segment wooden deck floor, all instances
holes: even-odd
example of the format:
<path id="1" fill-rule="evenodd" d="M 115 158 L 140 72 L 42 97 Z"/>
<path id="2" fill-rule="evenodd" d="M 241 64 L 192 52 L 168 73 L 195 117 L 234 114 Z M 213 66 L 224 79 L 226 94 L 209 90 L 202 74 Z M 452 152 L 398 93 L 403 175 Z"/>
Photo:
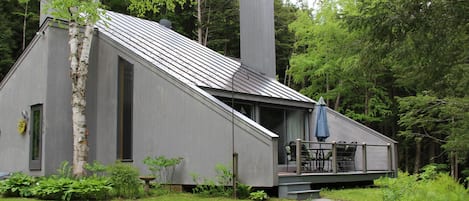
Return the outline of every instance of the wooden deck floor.
<path id="1" fill-rule="evenodd" d="M 360 171 L 351 171 L 347 172 L 343 172 L 333 173 L 329 172 L 315 173 L 302 173 L 300 176 L 293 172 L 278 172 L 279 179 L 279 183 L 300 182 L 310 182 L 314 184 L 325 183 L 338 183 L 338 182 L 342 183 L 353 182 L 372 181 L 377 178 L 385 176 L 389 176 L 393 177 L 395 173 L 392 171 L 370 171 L 366 172 Z"/>

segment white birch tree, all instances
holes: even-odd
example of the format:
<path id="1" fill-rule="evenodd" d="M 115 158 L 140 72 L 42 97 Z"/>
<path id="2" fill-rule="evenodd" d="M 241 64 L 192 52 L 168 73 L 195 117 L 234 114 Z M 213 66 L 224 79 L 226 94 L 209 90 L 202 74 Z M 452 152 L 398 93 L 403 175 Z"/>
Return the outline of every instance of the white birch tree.
<path id="1" fill-rule="evenodd" d="M 88 71 L 90 51 L 93 35 L 94 25 L 103 15 L 105 11 L 100 9 L 101 3 L 97 0 L 49 0 L 44 9 L 55 18 L 66 20 L 68 24 L 68 28 L 70 52 L 70 75 L 72 83 L 72 95 L 71 100 L 73 128 L 73 175 L 78 177 L 86 175 L 84 167 L 87 162 L 88 152 L 87 130 L 85 110 L 86 108 L 86 84 Z"/>

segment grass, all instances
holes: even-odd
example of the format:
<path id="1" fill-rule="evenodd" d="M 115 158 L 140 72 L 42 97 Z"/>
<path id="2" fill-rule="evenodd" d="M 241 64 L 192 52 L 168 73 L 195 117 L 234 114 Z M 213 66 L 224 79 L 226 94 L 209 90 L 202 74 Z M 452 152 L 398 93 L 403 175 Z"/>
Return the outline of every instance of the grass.
<path id="1" fill-rule="evenodd" d="M 378 201 L 383 200 L 383 194 L 382 189 L 378 188 L 358 188 L 356 189 L 349 189 L 333 190 L 329 190 L 325 189 L 321 190 L 321 197 L 324 197 L 329 199 L 345 201 Z"/>
<path id="2" fill-rule="evenodd" d="M 180 201 L 235 201 L 235 199 L 222 197 L 204 197 L 189 193 L 180 193 L 173 192 L 163 195 L 155 196 L 147 198 L 137 199 L 140 201 L 175 201 L 175 200 Z M 0 197 L 0 201 L 38 201 L 37 199 L 17 198 L 4 198 Z M 268 200 L 271 201 L 289 201 L 286 199 L 272 198 Z M 115 201 L 124 201 L 124 199 L 115 199 Z M 247 200 L 242 200 L 238 199 L 237 201 L 249 201 Z"/>

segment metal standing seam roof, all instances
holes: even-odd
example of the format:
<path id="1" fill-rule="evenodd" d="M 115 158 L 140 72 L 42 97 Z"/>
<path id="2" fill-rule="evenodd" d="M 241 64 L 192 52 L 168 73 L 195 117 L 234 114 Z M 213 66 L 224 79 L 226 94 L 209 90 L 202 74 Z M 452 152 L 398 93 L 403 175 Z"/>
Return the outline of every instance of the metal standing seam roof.
<path id="1" fill-rule="evenodd" d="M 294 90 L 282 84 L 276 80 L 263 75 L 248 67 L 242 65 L 240 62 L 218 53 L 182 35 L 155 22 L 142 19 L 110 11 L 106 11 L 106 15 L 111 19 L 106 22 L 106 26 L 103 21 L 98 22 L 96 26 L 101 33 L 109 37 L 148 61 L 164 71 L 186 83 L 195 85 L 199 87 L 230 91 L 247 94 L 310 103 L 314 103 L 314 101 Z M 232 78 L 234 79 L 232 90 Z"/>

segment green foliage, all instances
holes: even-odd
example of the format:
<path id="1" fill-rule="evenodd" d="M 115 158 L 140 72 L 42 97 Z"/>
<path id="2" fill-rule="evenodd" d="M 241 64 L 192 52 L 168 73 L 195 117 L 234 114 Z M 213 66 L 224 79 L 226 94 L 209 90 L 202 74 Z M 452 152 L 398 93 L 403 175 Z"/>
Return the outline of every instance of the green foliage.
<path id="1" fill-rule="evenodd" d="M 243 184 L 239 182 L 237 184 L 237 198 L 241 199 L 245 199 L 249 198 L 251 193 L 252 187 L 245 184 Z"/>
<path id="2" fill-rule="evenodd" d="M 442 200 L 461 201 L 469 199 L 469 191 L 445 173 L 437 173 L 437 166 L 428 166 L 424 168 L 424 172 L 419 175 L 409 175 L 409 174 L 400 172 L 398 178 L 381 178 L 375 181 L 375 185 L 380 186 L 383 191 L 383 200 L 385 201 L 389 200 L 396 201 L 402 200 L 403 201 L 434 200 Z"/>
<path id="3" fill-rule="evenodd" d="M 262 190 L 260 191 L 258 191 L 250 193 L 249 198 L 251 200 L 257 201 L 261 201 L 268 200 L 269 198 L 269 196 Z"/>
<path id="4" fill-rule="evenodd" d="M 28 197 L 32 196 L 32 190 L 31 190 L 34 186 L 37 180 L 36 178 L 25 174 L 20 172 L 17 172 L 12 174 L 9 178 L 3 181 L 0 181 L 0 192 L 3 196 L 8 197 Z"/>
<path id="5" fill-rule="evenodd" d="M 337 200 L 358 201 L 378 201 L 383 199 L 383 194 L 381 189 L 379 188 L 355 188 L 353 189 L 336 189 L 338 190 L 330 189 L 321 189 L 320 195 L 323 197 L 333 200 Z"/>
<path id="6" fill-rule="evenodd" d="M 111 197 L 111 193 L 113 189 L 109 179 L 103 178 L 92 177 L 90 178 L 85 178 L 78 180 L 74 180 L 74 182 L 70 184 L 69 189 L 65 193 L 65 198 L 75 200 L 107 200 Z"/>
<path id="7" fill-rule="evenodd" d="M 93 177 L 95 177 L 104 176 L 105 170 L 106 172 L 107 167 L 98 161 L 94 161 L 92 164 L 86 163 L 88 164 L 85 164 L 84 168 L 92 173 Z"/>
<path id="8" fill-rule="evenodd" d="M 171 184 L 172 183 L 172 179 L 174 175 L 175 169 L 176 166 L 181 163 L 183 159 L 182 157 L 174 158 L 167 158 L 164 156 L 159 156 L 151 157 L 149 156 L 145 158 L 143 162 L 148 168 L 152 173 L 152 175 L 156 177 L 158 183 L 167 183 Z"/>
<path id="9" fill-rule="evenodd" d="M 370 63 L 366 63 L 360 60 L 361 52 L 364 48 L 362 42 L 363 32 L 349 30 L 341 17 L 344 7 L 352 11 L 356 9 L 352 2 L 347 0 L 340 1 L 323 1 L 319 10 L 312 16 L 310 10 L 298 10 L 297 19 L 290 24 L 289 28 L 295 35 L 294 51 L 290 61 L 291 67 L 288 72 L 292 77 L 300 92 L 314 99 L 323 96 L 335 110 L 344 113 L 351 118 L 365 123 L 380 122 L 387 118 L 391 113 L 390 109 L 391 101 L 387 96 L 384 79 L 390 75 L 385 74 L 387 69 Z"/>
<path id="10" fill-rule="evenodd" d="M 215 168 L 216 174 L 216 181 L 209 179 L 205 178 L 201 178 L 198 174 L 192 174 L 193 181 L 198 185 L 193 189 L 193 193 L 199 194 L 205 196 L 211 196 L 209 197 L 219 196 L 230 197 L 233 193 L 233 189 L 226 186 L 231 184 L 232 179 L 233 175 L 231 171 L 225 166 L 221 164 L 217 164 Z"/>
<path id="11" fill-rule="evenodd" d="M 139 179 L 139 171 L 134 167 L 128 164 L 124 164 L 120 162 L 118 162 L 108 167 L 108 173 L 110 177 L 110 181 L 114 189 L 115 196 L 125 198 L 137 198 L 143 195 L 143 189 L 141 183 Z"/>
<path id="12" fill-rule="evenodd" d="M 35 197 L 42 199 L 51 200 L 70 200 L 70 197 L 66 197 L 66 192 L 70 189 L 70 185 L 75 181 L 71 178 L 65 177 L 48 177 L 50 178 L 45 178 L 39 181 L 37 185 L 32 189 L 32 191 Z"/>
<path id="13" fill-rule="evenodd" d="M 37 185 L 32 189 L 34 196 L 40 199 L 51 200 L 100 200 L 109 199 L 112 191 L 112 186 L 108 179 L 104 178 L 83 178 L 78 180 L 70 178 L 64 177 L 48 177 L 50 178 L 45 178 L 39 181 Z"/>
<path id="14" fill-rule="evenodd" d="M 0 81 L 4 78 L 18 56 L 23 52 L 22 47 L 22 37 L 20 37 L 23 33 L 23 22 L 25 14 L 25 8 L 28 7 L 28 13 L 26 13 L 26 44 L 34 37 L 37 31 L 39 23 L 38 17 L 39 9 L 39 1 L 31 1 L 26 5 L 16 0 L 0 1 L 0 72 Z"/>
<path id="15" fill-rule="evenodd" d="M 65 178 L 72 178 L 73 174 L 72 173 L 72 168 L 69 163 L 68 161 L 63 161 L 63 163 L 62 161 L 58 170 L 57 168 L 58 177 Z"/>
<path id="16" fill-rule="evenodd" d="M 130 0 L 130 6 L 127 8 L 133 12 L 137 13 L 137 15 L 141 17 L 145 15 L 146 11 L 147 12 L 159 13 L 161 8 L 164 7 L 165 10 L 174 11 L 177 5 L 183 6 L 182 5 L 187 1 L 185 0 Z"/>
<path id="17" fill-rule="evenodd" d="M 81 25 L 94 24 L 104 16 L 106 10 L 100 9 L 102 5 L 100 1 L 88 0 L 82 1 L 84 0 L 49 0 L 47 4 L 46 3 L 43 9 L 43 12 L 50 12 L 51 15 L 57 18 L 62 19 L 74 21 Z"/>

